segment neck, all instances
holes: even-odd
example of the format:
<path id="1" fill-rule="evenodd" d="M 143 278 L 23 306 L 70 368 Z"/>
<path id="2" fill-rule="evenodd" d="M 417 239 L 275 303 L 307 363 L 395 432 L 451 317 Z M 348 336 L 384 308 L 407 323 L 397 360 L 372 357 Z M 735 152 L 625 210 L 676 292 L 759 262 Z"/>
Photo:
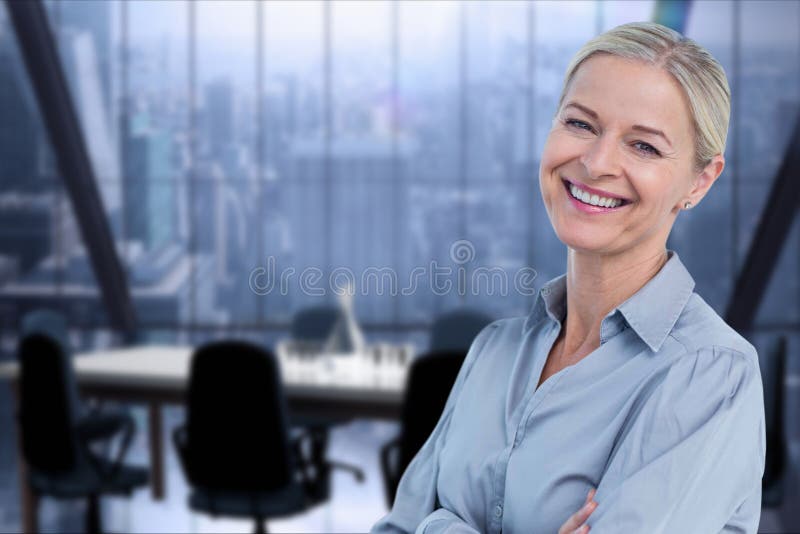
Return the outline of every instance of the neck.
<path id="1" fill-rule="evenodd" d="M 665 246 L 659 248 L 640 251 L 628 251 L 615 255 L 602 255 L 586 253 L 570 248 L 568 252 L 566 280 L 567 284 L 567 318 L 563 331 L 563 353 L 580 357 L 600 346 L 600 329 L 603 318 L 612 310 L 636 292 L 655 276 L 667 261 L 667 252 Z"/>

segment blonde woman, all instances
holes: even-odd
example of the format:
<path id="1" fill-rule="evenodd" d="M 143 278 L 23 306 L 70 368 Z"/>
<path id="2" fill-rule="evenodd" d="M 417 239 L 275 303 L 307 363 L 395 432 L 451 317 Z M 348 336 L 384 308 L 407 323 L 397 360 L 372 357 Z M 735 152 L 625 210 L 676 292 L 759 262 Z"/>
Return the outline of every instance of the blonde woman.
<path id="1" fill-rule="evenodd" d="M 492 322 L 476 337 L 434 431 L 402 476 L 393 509 L 373 527 L 372 532 L 586 533 L 755 533 L 758 527 L 765 446 L 763 395 L 756 349 L 723 321 L 694 290 L 695 282 L 675 252 L 665 246 L 679 212 L 697 207 L 723 170 L 731 95 L 723 68 L 705 49 L 675 31 L 651 22 L 618 26 L 586 43 L 568 67 L 558 108 L 542 154 L 539 175 L 540 191 L 555 233 L 568 249 L 566 273 L 544 284 L 529 315 Z"/>

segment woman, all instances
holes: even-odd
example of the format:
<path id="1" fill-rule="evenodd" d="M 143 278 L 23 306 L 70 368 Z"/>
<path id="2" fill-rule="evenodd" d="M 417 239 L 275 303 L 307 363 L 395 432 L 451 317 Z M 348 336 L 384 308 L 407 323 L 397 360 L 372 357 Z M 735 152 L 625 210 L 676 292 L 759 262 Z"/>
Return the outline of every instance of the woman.
<path id="1" fill-rule="evenodd" d="M 667 237 L 679 212 L 699 204 L 723 169 L 731 97 L 724 71 L 708 52 L 676 32 L 658 24 L 636 23 L 619 26 L 585 44 L 569 66 L 555 119 L 543 151 L 539 175 L 541 194 L 555 232 L 568 248 L 566 273 L 544 284 L 528 317 L 502 319 L 486 327 L 475 339 L 435 429 L 401 478 L 393 509 L 373 527 L 373 532 L 416 532 L 563 533 L 705 533 L 757 531 L 765 450 L 763 395 L 756 349 L 722 320 L 694 290 L 694 281 L 674 250 L 666 249 Z"/>

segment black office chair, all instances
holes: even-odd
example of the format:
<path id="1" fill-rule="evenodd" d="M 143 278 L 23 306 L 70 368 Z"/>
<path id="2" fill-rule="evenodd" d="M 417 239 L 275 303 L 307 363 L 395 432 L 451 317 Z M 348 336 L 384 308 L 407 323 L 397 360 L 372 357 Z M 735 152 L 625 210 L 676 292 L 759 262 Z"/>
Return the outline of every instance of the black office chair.
<path id="1" fill-rule="evenodd" d="M 450 392 L 466 356 L 465 351 L 443 351 L 429 353 L 419 357 L 412 362 L 407 379 L 401 418 L 401 433 L 381 448 L 381 464 L 383 475 L 385 494 L 388 506 L 392 507 L 399 482 L 403 473 L 430 435 L 440 418 Z"/>
<path id="2" fill-rule="evenodd" d="M 23 321 L 18 354 L 20 365 L 20 408 L 17 417 L 21 434 L 22 452 L 29 471 L 29 484 L 36 495 L 64 498 L 88 498 L 86 528 L 87 532 L 101 532 L 99 498 L 101 494 L 129 495 L 134 488 L 148 484 L 147 469 L 122 464 L 135 430 L 133 420 L 129 414 L 116 411 L 85 410 L 79 403 L 74 373 L 67 348 L 66 326 L 62 317 L 56 313 L 42 310 L 27 315 Z M 98 442 L 109 440 L 121 431 L 122 440 L 115 458 L 111 459 L 92 448 Z"/>
<path id="3" fill-rule="evenodd" d="M 767 353 L 766 360 L 761 362 L 762 379 L 765 399 L 766 445 L 765 470 L 762 480 L 762 507 L 770 508 L 779 507 L 783 501 L 787 451 L 785 432 L 783 421 L 784 397 L 784 385 L 786 369 L 787 349 L 787 340 L 785 336 L 781 336 L 775 340 Z"/>
<path id="4" fill-rule="evenodd" d="M 325 445 L 318 432 L 301 431 L 290 437 L 286 403 L 277 360 L 270 351 L 244 341 L 221 341 L 207 344 L 195 352 L 191 365 L 186 424 L 174 431 L 173 438 L 186 477 L 192 487 L 188 503 L 192 509 L 214 515 L 254 518 L 256 532 L 266 532 L 265 519 L 294 515 L 328 499 L 330 491 L 330 470 L 341 466 L 324 458 Z M 364 473 L 358 468 L 343 467 L 353 473 L 360 482 Z"/>
<path id="5" fill-rule="evenodd" d="M 476 310 L 464 309 L 457 309 L 443 314 L 436 318 L 431 328 L 430 336 L 429 351 L 468 351 L 473 340 L 484 327 L 493 321 L 492 317 Z"/>

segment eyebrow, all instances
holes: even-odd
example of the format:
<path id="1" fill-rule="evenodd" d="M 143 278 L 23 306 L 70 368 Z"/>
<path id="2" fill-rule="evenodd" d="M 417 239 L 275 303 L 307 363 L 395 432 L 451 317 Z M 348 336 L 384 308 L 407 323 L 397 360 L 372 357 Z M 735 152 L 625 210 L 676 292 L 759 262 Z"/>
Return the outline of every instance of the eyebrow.
<path id="1" fill-rule="evenodd" d="M 666 135 L 661 130 L 641 125 L 634 125 L 630 128 L 634 130 L 652 134 L 662 137 L 671 149 L 673 147 Z M 574 107 L 579 109 L 596 120 L 600 118 L 596 112 L 585 106 L 573 101 L 571 101 L 564 106 L 564 110 L 568 107 Z"/>

